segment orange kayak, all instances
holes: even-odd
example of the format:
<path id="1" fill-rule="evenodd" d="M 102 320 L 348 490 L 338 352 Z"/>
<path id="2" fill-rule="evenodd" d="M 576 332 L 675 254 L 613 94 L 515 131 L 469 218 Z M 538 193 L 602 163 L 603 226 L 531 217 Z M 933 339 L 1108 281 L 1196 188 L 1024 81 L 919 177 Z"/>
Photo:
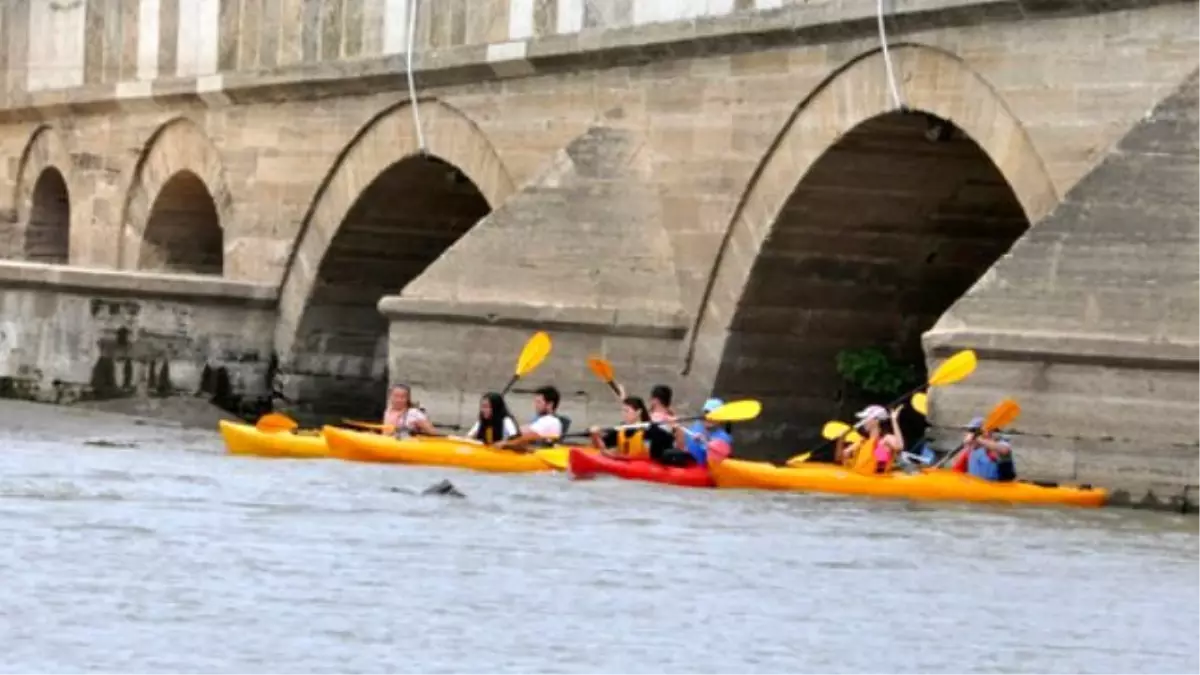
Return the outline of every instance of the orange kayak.
<path id="1" fill-rule="evenodd" d="M 1023 481 L 994 482 L 951 471 L 927 469 L 913 474 L 898 472 L 882 475 L 863 475 L 832 464 L 807 464 L 796 467 L 781 467 L 766 463 L 727 459 L 709 467 L 719 488 L 738 488 L 805 491 L 890 498 L 903 498 L 921 501 L 953 501 L 1088 507 L 1100 507 L 1107 501 L 1107 490 L 1084 485 L 1079 486 L 1038 484 Z"/>

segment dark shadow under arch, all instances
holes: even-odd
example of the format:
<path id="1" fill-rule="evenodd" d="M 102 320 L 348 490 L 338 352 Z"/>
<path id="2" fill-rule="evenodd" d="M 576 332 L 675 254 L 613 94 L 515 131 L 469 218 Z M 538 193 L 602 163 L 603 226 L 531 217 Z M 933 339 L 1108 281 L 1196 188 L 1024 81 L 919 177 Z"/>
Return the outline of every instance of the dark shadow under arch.
<path id="1" fill-rule="evenodd" d="M 55 264 L 65 264 L 69 262 L 71 208 L 68 188 L 63 174 L 56 168 L 51 166 L 44 169 L 38 176 L 33 187 L 28 220 L 25 231 L 24 248 L 25 259 L 32 262 Z"/>
<path id="2" fill-rule="evenodd" d="M 390 165 L 367 186 L 351 207 L 323 257 L 299 323 L 290 373 L 301 412 L 329 415 L 371 416 L 382 412 L 386 382 L 388 323 L 376 308 L 381 296 L 399 293 L 491 210 L 481 190 L 458 168 L 432 155 L 407 157 Z"/>
<path id="3" fill-rule="evenodd" d="M 136 266 L 140 270 L 216 275 L 223 274 L 223 233 L 215 202 L 202 179 L 193 172 L 185 170 L 176 173 L 165 183 L 152 204 Z"/>
<path id="4" fill-rule="evenodd" d="M 1025 212 L 1005 178 L 979 146 L 950 123 L 927 114 L 886 113 L 861 123 L 822 155 L 794 189 L 766 237 L 734 313 L 715 384 L 716 392 L 728 398 L 751 396 L 764 400 L 763 419 L 751 427 L 742 448 L 759 454 L 783 456 L 818 442 L 820 424 L 831 419 L 852 420 L 854 410 L 867 402 L 886 402 L 887 393 L 866 391 L 838 373 L 838 355 L 845 350 L 876 348 L 899 364 L 911 365 L 918 378 L 925 376 L 921 335 L 1002 256 L 1030 225 Z M 920 431 L 919 418 L 904 426 Z"/>

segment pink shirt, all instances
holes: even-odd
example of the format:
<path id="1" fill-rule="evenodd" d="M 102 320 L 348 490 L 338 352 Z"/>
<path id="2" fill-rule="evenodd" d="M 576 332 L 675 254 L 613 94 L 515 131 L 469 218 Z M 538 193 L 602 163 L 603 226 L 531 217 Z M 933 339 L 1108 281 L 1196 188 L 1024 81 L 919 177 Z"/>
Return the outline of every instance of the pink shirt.
<path id="1" fill-rule="evenodd" d="M 879 439 L 879 441 L 875 443 L 874 450 L 874 457 L 877 462 L 888 462 L 891 458 L 892 446 L 887 442 L 890 436 L 886 436 Z"/>

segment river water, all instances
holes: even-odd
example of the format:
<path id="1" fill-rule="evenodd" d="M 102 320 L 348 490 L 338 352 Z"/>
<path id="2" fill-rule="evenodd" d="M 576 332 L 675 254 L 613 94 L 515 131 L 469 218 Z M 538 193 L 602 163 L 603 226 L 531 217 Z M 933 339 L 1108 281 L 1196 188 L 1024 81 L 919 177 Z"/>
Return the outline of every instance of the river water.
<path id="1" fill-rule="evenodd" d="M 4 602 L 0 604 L 0 667 L 9 672 L 726 672 L 1196 672 L 1200 667 L 1200 560 L 1196 517 L 1111 509 L 1092 511 L 914 504 L 837 497 L 680 489 L 612 480 L 570 482 L 564 475 L 503 476 L 459 471 L 318 461 L 288 461 L 224 457 L 216 433 L 132 424 L 129 418 L 6 403 L 0 405 L 0 538 Z M 468 495 L 464 500 L 414 494 L 446 477 Z"/>

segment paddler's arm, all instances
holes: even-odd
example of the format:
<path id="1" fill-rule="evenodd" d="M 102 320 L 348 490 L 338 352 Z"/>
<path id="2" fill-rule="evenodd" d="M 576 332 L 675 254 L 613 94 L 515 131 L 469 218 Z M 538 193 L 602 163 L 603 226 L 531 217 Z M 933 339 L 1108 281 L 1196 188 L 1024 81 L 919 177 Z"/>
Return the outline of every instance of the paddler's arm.
<path id="1" fill-rule="evenodd" d="M 1012 453 L 1011 445 L 1006 442 L 999 440 L 980 437 L 976 437 L 975 442 L 979 445 L 996 454 L 1006 456 Z"/>
<path id="2" fill-rule="evenodd" d="M 527 445 L 541 440 L 541 435 L 524 426 L 518 435 L 496 444 L 496 447 L 515 451 L 528 452 Z"/>
<path id="3" fill-rule="evenodd" d="M 602 437 L 601 431 L 600 427 L 593 426 L 589 430 L 590 439 L 593 447 L 600 450 L 606 450 L 606 445 Z"/>
<path id="4" fill-rule="evenodd" d="M 899 422 L 899 416 L 904 407 L 903 403 L 892 410 L 891 419 L 892 432 L 897 442 L 897 446 L 892 448 L 891 456 L 893 461 L 899 452 L 903 451 L 906 445 Z"/>
<path id="5" fill-rule="evenodd" d="M 417 433 L 424 436 L 444 436 L 441 432 L 436 429 L 428 418 L 423 415 L 413 421 L 413 425 Z"/>

